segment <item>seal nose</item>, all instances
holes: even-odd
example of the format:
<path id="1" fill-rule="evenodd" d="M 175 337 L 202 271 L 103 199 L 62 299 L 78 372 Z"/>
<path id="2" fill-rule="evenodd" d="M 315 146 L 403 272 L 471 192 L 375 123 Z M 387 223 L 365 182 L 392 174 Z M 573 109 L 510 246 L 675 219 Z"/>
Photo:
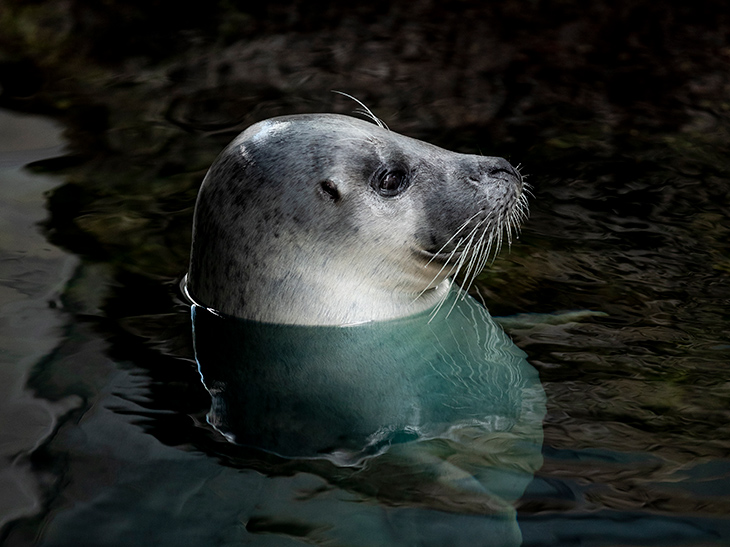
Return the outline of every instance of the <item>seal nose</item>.
<path id="1" fill-rule="evenodd" d="M 484 172 L 485 175 L 491 178 L 503 179 L 505 178 L 514 177 L 520 182 L 521 178 L 515 168 L 506 160 L 502 158 L 489 158 L 490 162 L 488 163 Z"/>

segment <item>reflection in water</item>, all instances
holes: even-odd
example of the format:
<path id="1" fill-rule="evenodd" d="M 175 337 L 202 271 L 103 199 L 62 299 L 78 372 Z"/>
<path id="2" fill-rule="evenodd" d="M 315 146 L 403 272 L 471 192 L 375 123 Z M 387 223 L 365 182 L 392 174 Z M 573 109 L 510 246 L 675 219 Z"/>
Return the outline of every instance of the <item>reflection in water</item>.
<path id="1" fill-rule="evenodd" d="M 61 127 L 44 118 L 13 113 L 0 109 L 0 527 L 18 517 L 35 514 L 42 505 L 41 482 L 31 463 L 31 454 L 52 435 L 60 416 L 80 403 L 77 397 L 57 398 L 51 401 L 38 396 L 25 385 L 31 372 L 62 340 L 68 318 L 58 306 L 65 285 L 72 276 L 79 261 L 76 257 L 49 243 L 37 227 L 48 216 L 43 207 L 46 193 L 61 183 L 59 178 L 31 172 L 24 167 L 28 163 L 58 156 L 65 150 Z"/>
<path id="2" fill-rule="evenodd" d="M 194 304 L 192 311 L 195 348 L 201 376 L 213 400 L 208 420 L 230 440 L 290 458 L 325 458 L 341 466 L 356 466 L 364 469 L 352 488 L 377 491 L 376 498 L 406 508 L 388 516 L 389 542 L 410 544 L 418 538 L 439 545 L 480 545 L 487 534 L 492 545 L 517 545 L 521 542 L 512 502 L 520 497 L 541 462 L 542 423 L 545 397 L 536 371 L 481 305 L 453 289 L 449 301 L 433 319 L 426 313 L 403 319 L 343 327 L 309 327 L 265 324 L 220 316 Z M 358 518 L 369 523 L 348 534 L 372 533 L 373 519 L 383 518 L 364 509 Z M 265 516 L 253 522 L 267 522 Z"/>

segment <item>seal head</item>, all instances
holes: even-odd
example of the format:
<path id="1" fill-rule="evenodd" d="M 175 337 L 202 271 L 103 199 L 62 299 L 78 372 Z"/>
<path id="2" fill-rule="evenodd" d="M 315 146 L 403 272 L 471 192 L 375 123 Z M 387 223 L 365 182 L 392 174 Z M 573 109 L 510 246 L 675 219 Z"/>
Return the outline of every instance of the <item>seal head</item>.
<path id="1" fill-rule="evenodd" d="M 355 118 L 331 114 L 310 114 L 275 118 L 255 124 L 239 135 L 221 154 L 205 176 L 196 204 L 190 265 L 186 290 L 196 303 L 229 315 L 269 323 L 311 325 L 342 325 L 404 317 L 432 308 L 444 300 L 452 283 L 448 280 L 460 270 L 467 280 L 473 279 L 500 245 L 505 232 L 508 238 L 527 212 L 521 175 L 504 159 L 454 153 Z"/>

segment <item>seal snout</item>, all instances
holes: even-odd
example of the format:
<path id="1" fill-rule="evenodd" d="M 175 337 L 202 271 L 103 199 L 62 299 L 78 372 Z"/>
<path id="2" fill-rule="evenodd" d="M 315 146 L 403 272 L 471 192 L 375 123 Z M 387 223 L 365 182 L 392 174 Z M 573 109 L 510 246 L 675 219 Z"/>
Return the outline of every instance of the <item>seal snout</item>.
<path id="1" fill-rule="evenodd" d="M 477 188 L 481 191 L 492 191 L 497 188 L 501 188 L 505 194 L 514 194 L 516 198 L 520 194 L 523 186 L 523 180 L 518 170 L 510 164 L 507 160 L 497 157 L 471 156 L 468 163 L 462 166 L 466 180 L 472 187 Z"/>
<path id="2" fill-rule="evenodd" d="M 506 160 L 502 158 L 487 158 L 489 161 L 482 168 L 483 175 L 488 179 L 495 179 L 514 184 L 521 185 L 522 181 L 522 178 L 518 171 Z"/>

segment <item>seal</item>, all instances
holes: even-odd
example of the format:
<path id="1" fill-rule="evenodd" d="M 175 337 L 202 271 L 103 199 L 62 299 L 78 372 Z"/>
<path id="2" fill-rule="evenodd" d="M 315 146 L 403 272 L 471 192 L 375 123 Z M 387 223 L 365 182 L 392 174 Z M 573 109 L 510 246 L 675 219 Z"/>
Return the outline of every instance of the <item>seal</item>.
<path id="1" fill-rule="evenodd" d="M 390 131 L 384 125 L 336 114 L 307 114 L 272 118 L 246 128 L 219 156 L 205 176 L 196 203 L 190 264 L 185 290 L 195 303 L 227 315 L 268 323 L 303 325 L 344 325 L 406 317 L 438 306 L 444 302 L 451 288 L 451 279 L 460 273 L 468 286 L 506 239 L 510 240 L 527 214 L 527 200 L 521 174 L 502 158 L 455 153 Z"/>

